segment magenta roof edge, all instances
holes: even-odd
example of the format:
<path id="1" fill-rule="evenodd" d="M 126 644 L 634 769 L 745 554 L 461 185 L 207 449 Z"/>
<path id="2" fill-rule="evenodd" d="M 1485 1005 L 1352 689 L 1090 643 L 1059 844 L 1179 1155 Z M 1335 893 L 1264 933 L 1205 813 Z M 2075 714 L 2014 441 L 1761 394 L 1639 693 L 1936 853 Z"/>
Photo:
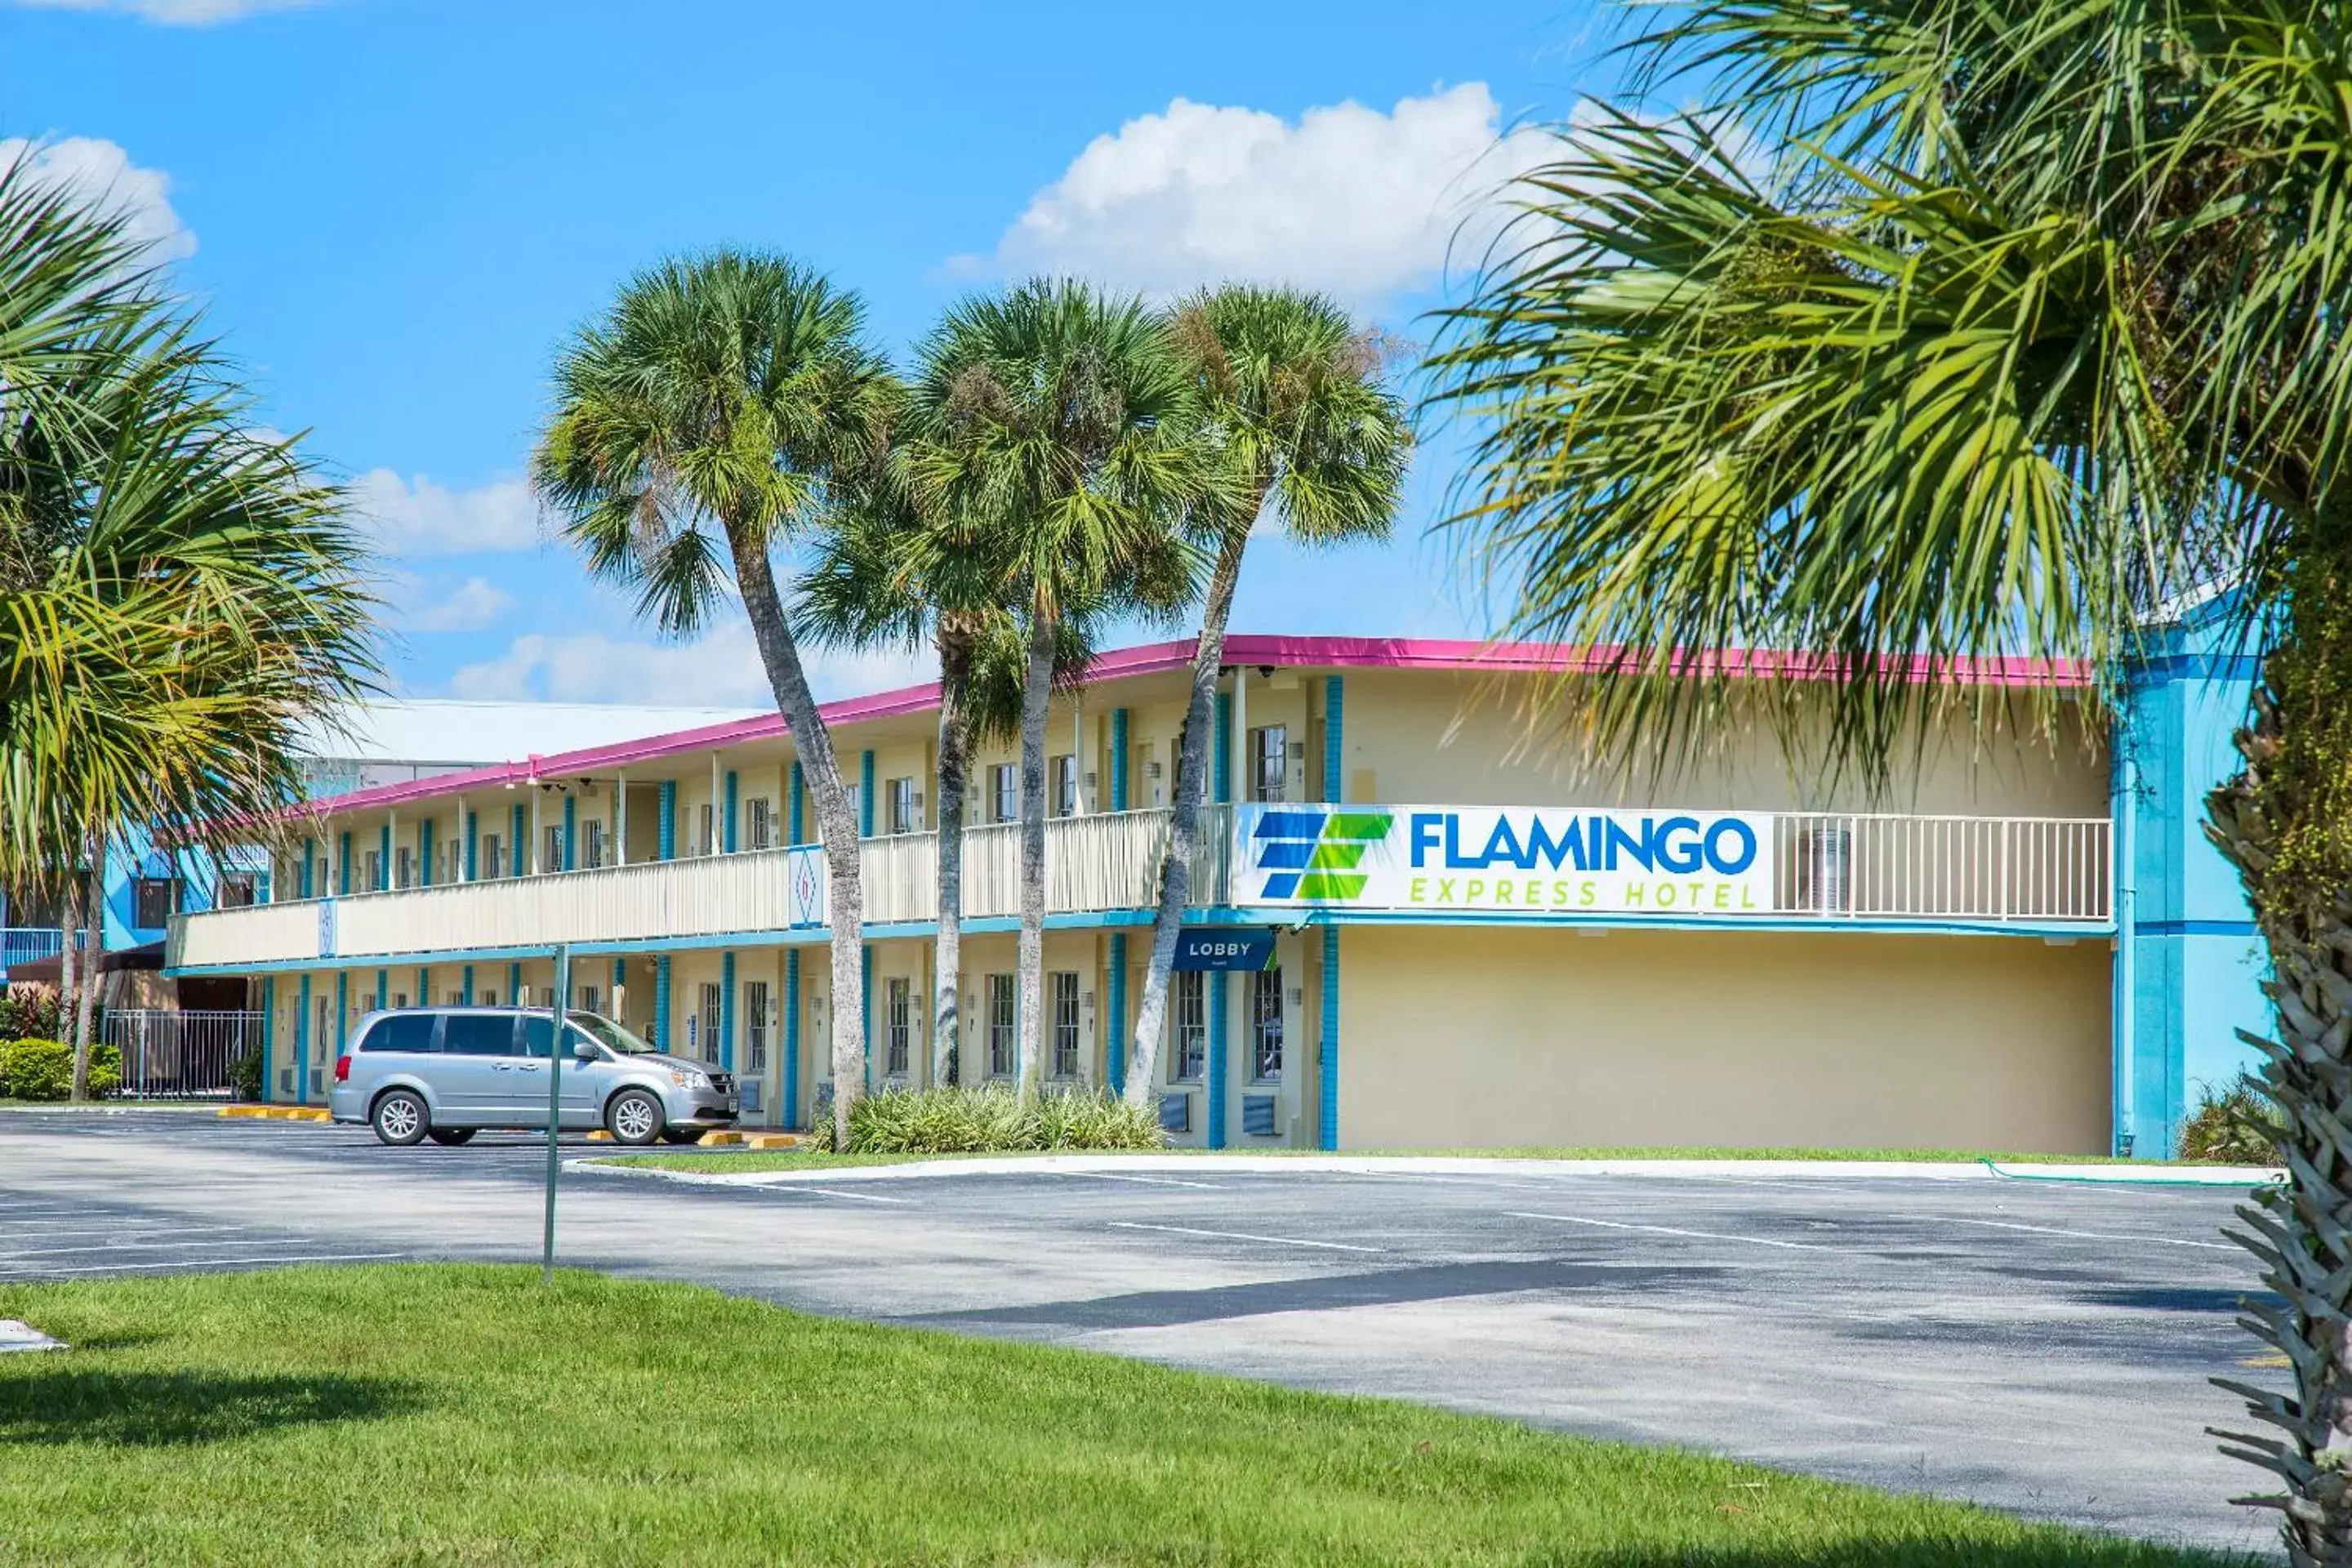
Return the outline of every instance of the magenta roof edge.
<path id="1" fill-rule="evenodd" d="M 1622 647 L 1454 639 L 1232 634 L 1223 644 L 1223 663 L 1297 668 L 1390 668 L 1504 672 L 1597 673 L 1612 668 L 1625 657 Z M 709 747 L 782 738 L 789 729 L 779 712 L 455 773 L 327 797 L 289 810 L 289 816 L 377 806 L 585 774 Z M 2080 662 L 2001 658 L 1911 661 L 1906 679 L 1965 685 L 2085 687 L 2091 671 Z M 1757 649 L 1693 657 L 1692 671 L 1805 679 L 1824 678 L 1836 667 L 1830 656 Z M 1189 666 L 1195 643 L 1190 637 L 1112 650 L 1097 657 L 1087 673 L 1089 683 L 1163 672 Z M 940 689 L 936 681 L 825 703 L 820 709 L 829 727 L 935 709 Z"/>

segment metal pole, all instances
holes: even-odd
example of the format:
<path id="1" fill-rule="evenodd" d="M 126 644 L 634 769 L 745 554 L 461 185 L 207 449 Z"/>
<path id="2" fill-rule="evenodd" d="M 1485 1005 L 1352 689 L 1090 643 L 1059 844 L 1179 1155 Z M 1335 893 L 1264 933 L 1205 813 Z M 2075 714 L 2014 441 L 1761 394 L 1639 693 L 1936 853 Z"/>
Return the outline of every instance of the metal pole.
<path id="1" fill-rule="evenodd" d="M 560 1089 L 562 1061 L 568 1054 L 565 1011 L 570 990 L 570 946 L 559 944 L 553 952 L 553 980 L 551 1012 L 552 1026 L 550 1067 L 543 1252 L 543 1283 L 551 1284 L 555 1247 L 556 1200 L 559 1168 Z"/>

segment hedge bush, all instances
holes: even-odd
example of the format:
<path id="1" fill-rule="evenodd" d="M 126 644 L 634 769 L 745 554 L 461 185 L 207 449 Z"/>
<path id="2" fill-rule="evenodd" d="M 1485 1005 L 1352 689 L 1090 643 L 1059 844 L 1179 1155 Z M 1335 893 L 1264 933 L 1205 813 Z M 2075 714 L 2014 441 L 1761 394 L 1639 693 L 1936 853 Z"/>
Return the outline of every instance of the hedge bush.
<path id="1" fill-rule="evenodd" d="M 2255 1079 L 2242 1073 L 2228 1089 L 2218 1093 L 2208 1087 L 2198 1108 L 2183 1126 L 2179 1148 L 2180 1158 L 2266 1166 L 2280 1163 L 2276 1142 L 2284 1120 Z"/>
<path id="2" fill-rule="evenodd" d="M 254 1052 L 239 1058 L 228 1065 L 227 1077 L 231 1088 L 237 1100 L 245 1101 L 258 1101 L 263 1099 L 264 1063 L 259 1052 Z"/>
<path id="3" fill-rule="evenodd" d="M 73 1051 L 70 1045 L 55 1040 L 25 1038 L 0 1042 L 0 1098 L 26 1100 L 64 1100 L 70 1097 Z M 88 1088 L 94 1098 L 115 1093 L 121 1088 L 120 1052 L 110 1044 L 92 1044 Z"/>
<path id="4" fill-rule="evenodd" d="M 1154 1150 L 1165 1147 L 1165 1138 L 1151 1110 L 1134 1110 L 1104 1093 L 1070 1091 L 1045 1095 L 1026 1109 L 1010 1088 L 991 1086 L 974 1089 L 887 1089 L 863 1097 L 852 1104 L 847 1153 L 943 1153 L 1106 1150 Z M 829 1120 L 821 1120 L 813 1130 L 820 1147 L 831 1146 Z"/>
<path id="5" fill-rule="evenodd" d="M 23 1038 L 53 1039 L 64 1031 L 58 993 L 47 988 L 0 986 L 0 1042 Z"/>

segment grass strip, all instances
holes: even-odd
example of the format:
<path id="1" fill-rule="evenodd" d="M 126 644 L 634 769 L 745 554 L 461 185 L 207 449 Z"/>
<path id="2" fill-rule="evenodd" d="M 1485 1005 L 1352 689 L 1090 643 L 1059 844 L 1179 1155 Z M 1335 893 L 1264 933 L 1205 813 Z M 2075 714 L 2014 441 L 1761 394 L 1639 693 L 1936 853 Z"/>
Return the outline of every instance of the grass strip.
<path id="1" fill-rule="evenodd" d="M 1606 1568 L 2200 1568 L 2238 1560 L 2073 1532 L 1965 1506 L 1893 1495 L 1677 1452 L 1591 1441 L 1392 1402 L 1306 1394 L 1083 1352 L 819 1319 L 697 1288 L 564 1272 L 551 1289 L 523 1268 L 399 1265 L 0 1288 L 0 1317 L 22 1318 L 79 1348 L 0 1357 L 0 1563 L 1098 1564 L 1576 1564 Z"/>

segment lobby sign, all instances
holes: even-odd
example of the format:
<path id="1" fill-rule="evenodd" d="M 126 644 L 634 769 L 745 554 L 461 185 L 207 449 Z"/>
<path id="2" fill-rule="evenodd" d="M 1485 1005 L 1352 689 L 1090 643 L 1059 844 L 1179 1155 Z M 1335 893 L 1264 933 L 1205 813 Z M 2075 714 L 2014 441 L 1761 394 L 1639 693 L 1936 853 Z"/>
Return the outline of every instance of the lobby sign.
<path id="1" fill-rule="evenodd" d="M 1774 911 L 1772 817 L 1766 814 L 1569 807 L 1265 805 L 1241 805 L 1234 813 L 1234 903 L 1249 907 L 1340 908 L 1422 912 L 1519 912 L 1678 917 L 1767 916 Z"/>
<path id="2" fill-rule="evenodd" d="M 1272 968 L 1275 952 L 1275 932 L 1267 927 L 1186 927 L 1179 932 L 1172 967 L 1177 972 L 1255 972 Z"/>

